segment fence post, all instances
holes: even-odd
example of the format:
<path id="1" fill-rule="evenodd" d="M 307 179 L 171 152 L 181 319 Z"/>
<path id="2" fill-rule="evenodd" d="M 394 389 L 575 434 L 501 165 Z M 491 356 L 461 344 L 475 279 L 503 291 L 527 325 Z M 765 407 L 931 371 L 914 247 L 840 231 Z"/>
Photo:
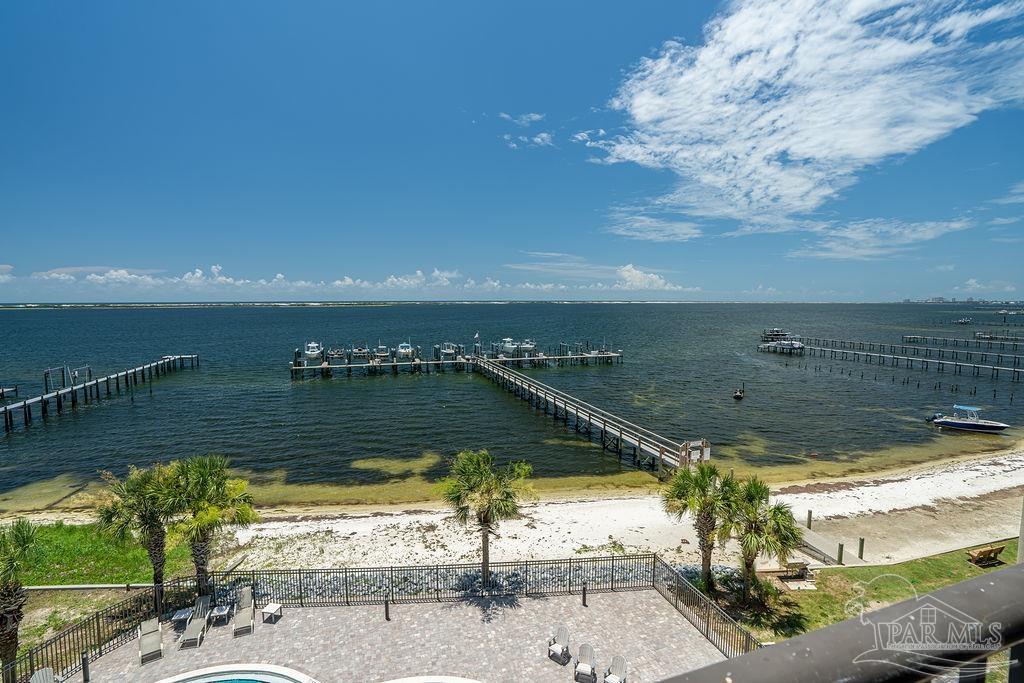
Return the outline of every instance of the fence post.
<path id="1" fill-rule="evenodd" d="M 349 582 L 349 574 L 348 569 L 346 566 L 344 569 L 344 575 L 345 601 L 346 605 L 350 605 Z"/>
<path id="2" fill-rule="evenodd" d="M 611 572 L 610 589 L 614 592 L 615 586 L 615 558 L 616 557 L 612 556 L 611 561 Z"/>
<path id="3" fill-rule="evenodd" d="M 90 665 L 88 650 L 83 650 L 81 654 L 81 658 L 82 672 L 83 683 L 89 683 L 91 679 L 89 664 Z"/>
<path id="4" fill-rule="evenodd" d="M 587 608 L 587 581 L 584 580 L 582 584 L 582 605 Z"/>
<path id="5" fill-rule="evenodd" d="M 567 562 L 568 562 L 568 593 L 571 594 L 572 592 L 572 558 L 570 557 Z"/>

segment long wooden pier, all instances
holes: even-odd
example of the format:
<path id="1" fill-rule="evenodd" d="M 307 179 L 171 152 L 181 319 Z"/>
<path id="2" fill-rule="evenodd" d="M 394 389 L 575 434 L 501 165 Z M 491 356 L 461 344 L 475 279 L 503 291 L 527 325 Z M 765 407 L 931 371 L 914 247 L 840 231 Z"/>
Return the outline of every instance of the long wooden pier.
<path id="1" fill-rule="evenodd" d="M 199 357 L 197 354 L 169 355 L 150 363 L 51 391 L 44 394 L 0 407 L 5 433 L 12 431 L 18 421 L 14 416 L 20 412 L 20 422 L 27 428 L 33 421 L 33 407 L 38 406 L 41 417 L 45 419 L 51 414 L 51 403 L 59 416 L 70 405 L 71 409 L 76 409 L 80 401 L 86 404 L 100 401 L 103 395 L 109 398 L 116 392 L 131 391 L 140 384 L 152 383 L 154 379 L 186 367 L 194 368 L 199 366 Z"/>
<path id="2" fill-rule="evenodd" d="M 847 360 L 896 367 L 917 368 L 927 371 L 934 368 L 936 372 L 950 372 L 958 375 L 963 374 L 964 368 L 968 368 L 973 376 L 988 376 L 992 379 L 1006 378 L 1018 383 L 1024 376 L 1024 368 L 1016 367 L 1005 367 L 952 360 L 939 360 L 935 358 L 904 356 L 886 353 L 837 348 L 829 348 L 809 345 L 805 347 L 808 355 L 837 360 Z"/>
<path id="3" fill-rule="evenodd" d="M 1024 339 L 1009 337 L 996 337 L 954 338 L 917 335 L 904 335 L 900 338 L 904 344 L 928 344 L 946 347 L 950 346 L 991 350 L 1010 351 L 1024 351 Z"/>
<path id="4" fill-rule="evenodd" d="M 605 450 L 617 453 L 620 457 L 630 457 L 636 466 L 657 470 L 669 470 L 710 458 L 710 444 L 705 440 L 676 442 L 540 382 L 493 359 L 473 357 L 473 369 L 533 406 L 567 425 L 571 422 L 575 432 L 598 439 Z"/>
<path id="5" fill-rule="evenodd" d="M 904 357 L 924 358 L 959 361 L 970 364 L 979 364 L 1010 368 L 1024 368 L 1024 356 L 988 350 L 973 350 L 969 348 L 936 348 L 919 346 L 908 343 L 899 344 L 876 342 L 805 338 L 806 343 L 820 348 L 856 350 L 883 353 L 890 355 L 900 355 Z"/>
<path id="6" fill-rule="evenodd" d="M 370 359 L 365 362 L 325 362 L 320 364 L 306 365 L 288 364 L 292 379 L 303 379 L 310 376 L 330 377 L 340 372 L 350 376 L 353 371 L 369 374 L 397 374 L 401 371 L 420 372 L 427 374 L 431 372 L 462 371 L 473 371 L 474 360 L 485 357 L 477 355 L 468 355 L 439 360 L 416 359 L 401 361 L 395 359 L 385 360 Z M 588 353 L 557 355 L 542 354 L 525 356 L 490 358 L 493 363 L 523 368 L 533 368 L 575 365 L 592 365 L 622 363 L 622 352 L 593 351 Z"/>

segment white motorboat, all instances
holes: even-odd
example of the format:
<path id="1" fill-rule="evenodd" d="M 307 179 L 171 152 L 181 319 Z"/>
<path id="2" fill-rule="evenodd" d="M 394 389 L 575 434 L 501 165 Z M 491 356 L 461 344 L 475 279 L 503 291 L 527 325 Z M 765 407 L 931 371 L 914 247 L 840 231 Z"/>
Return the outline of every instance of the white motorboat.
<path id="1" fill-rule="evenodd" d="M 937 412 L 926 420 L 939 427 L 963 431 L 990 433 L 997 433 L 1006 429 L 1010 426 L 1000 422 L 979 418 L 980 408 L 972 406 L 953 405 L 954 414 L 950 416 Z"/>
<path id="2" fill-rule="evenodd" d="M 379 344 L 374 351 L 374 358 L 379 361 L 389 361 L 391 356 L 389 348 L 385 345 Z"/>
<path id="3" fill-rule="evenodd" d="M 511 338 L 503 338 L 499 347 L 501 352 L 508 354 L 513 354 L 517 351 L 518 347 L 517 343 Z"/>
<path id="4" fill-rule="evenodd" d="M 445 342 L 440 345 L 441 360 L 448 360 L 453 359 L 458 353 L 458 349 L 457 345 L 451 342 Z"/>
<path id="5" fill-rule="evenodd" d="M 401 342 L 396 349 L 396 357 L 401 360 L 412 360 L 415 356 L 415 350 L 409 342 Z"/>
<path id="6" fill-rule="evenodd" d="M 305 361 L 322 361 L 324 350 L 323 346 L 319 342 L 311 341 L 306 344 L 303 354 Z"/>
<path id="7" fill-rule="evenodd" d="M 525 339 L 518 344 L 519 350 L 524 353 L 529 353 L 533 352 L 536 348 L 536 342 L 529 339 Z"/>
<path id="8" fill-rule="evenodd" d="M 353 347 L 351 353 L 353 359 L 360 359 L 365 360 L 369 359 L 370 353 L 367 347 Z"/>
<path id="9" fill-rule="evenodd" d="M 793 336 L 788 332 L 780 328 L 775 327 L 775 328 L 766 329 L 762 331 L 761 340 L 764 342 L 770 342 L 790 339 Z"/>

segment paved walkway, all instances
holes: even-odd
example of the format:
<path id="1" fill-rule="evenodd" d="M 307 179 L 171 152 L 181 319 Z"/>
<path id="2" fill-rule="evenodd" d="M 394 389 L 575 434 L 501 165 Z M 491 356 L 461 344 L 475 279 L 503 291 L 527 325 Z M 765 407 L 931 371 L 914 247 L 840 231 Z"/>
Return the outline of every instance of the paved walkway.
<path id="1" fill-rule="evenodd" d="M 581 642 L 593 644 L 601 673 L 616 653 L 628 658 L 630 683 L 650 683 L 724 659 L 720 652 L 654 590 L 591 594 L 585 609 L 578 595 L 505 601 L 408 604 L 392 605 L 390 622 L 384 621 L 383 606 L 287 608 L 278 623 L 261 624 L 258 612 L 255 634 L 232 639 L 230 626 L 213 626 L 200 649 L 177 650 L 177 635 L 165 624 L 164 658 L 140 668 L 136 639 L 95 661 L 91 666 L 92 680 L 98 683 L 129 681 L 150 682 L 199 668 L 232 663 L 269 663 L 292 668 L 325 683 L 348 681 L 373 682 L 427 674 L 465 677 L 486 683 L 510 681 L 572 681 L 572 671 L 546 658 L 547 640 L 558 624 L 565 623 L 571 631 L 571 653 L 575 655 Z"/>

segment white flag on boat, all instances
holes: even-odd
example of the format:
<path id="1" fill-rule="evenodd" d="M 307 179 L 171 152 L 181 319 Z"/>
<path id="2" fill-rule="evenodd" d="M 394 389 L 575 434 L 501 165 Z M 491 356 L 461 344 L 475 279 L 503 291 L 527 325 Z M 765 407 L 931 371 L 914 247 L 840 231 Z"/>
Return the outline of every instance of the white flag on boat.
<path id="1" fill-rule="evenodd" d="M 477 331 L 474 336 L 474 339 L 479 339 L 479 332 Z"/>

